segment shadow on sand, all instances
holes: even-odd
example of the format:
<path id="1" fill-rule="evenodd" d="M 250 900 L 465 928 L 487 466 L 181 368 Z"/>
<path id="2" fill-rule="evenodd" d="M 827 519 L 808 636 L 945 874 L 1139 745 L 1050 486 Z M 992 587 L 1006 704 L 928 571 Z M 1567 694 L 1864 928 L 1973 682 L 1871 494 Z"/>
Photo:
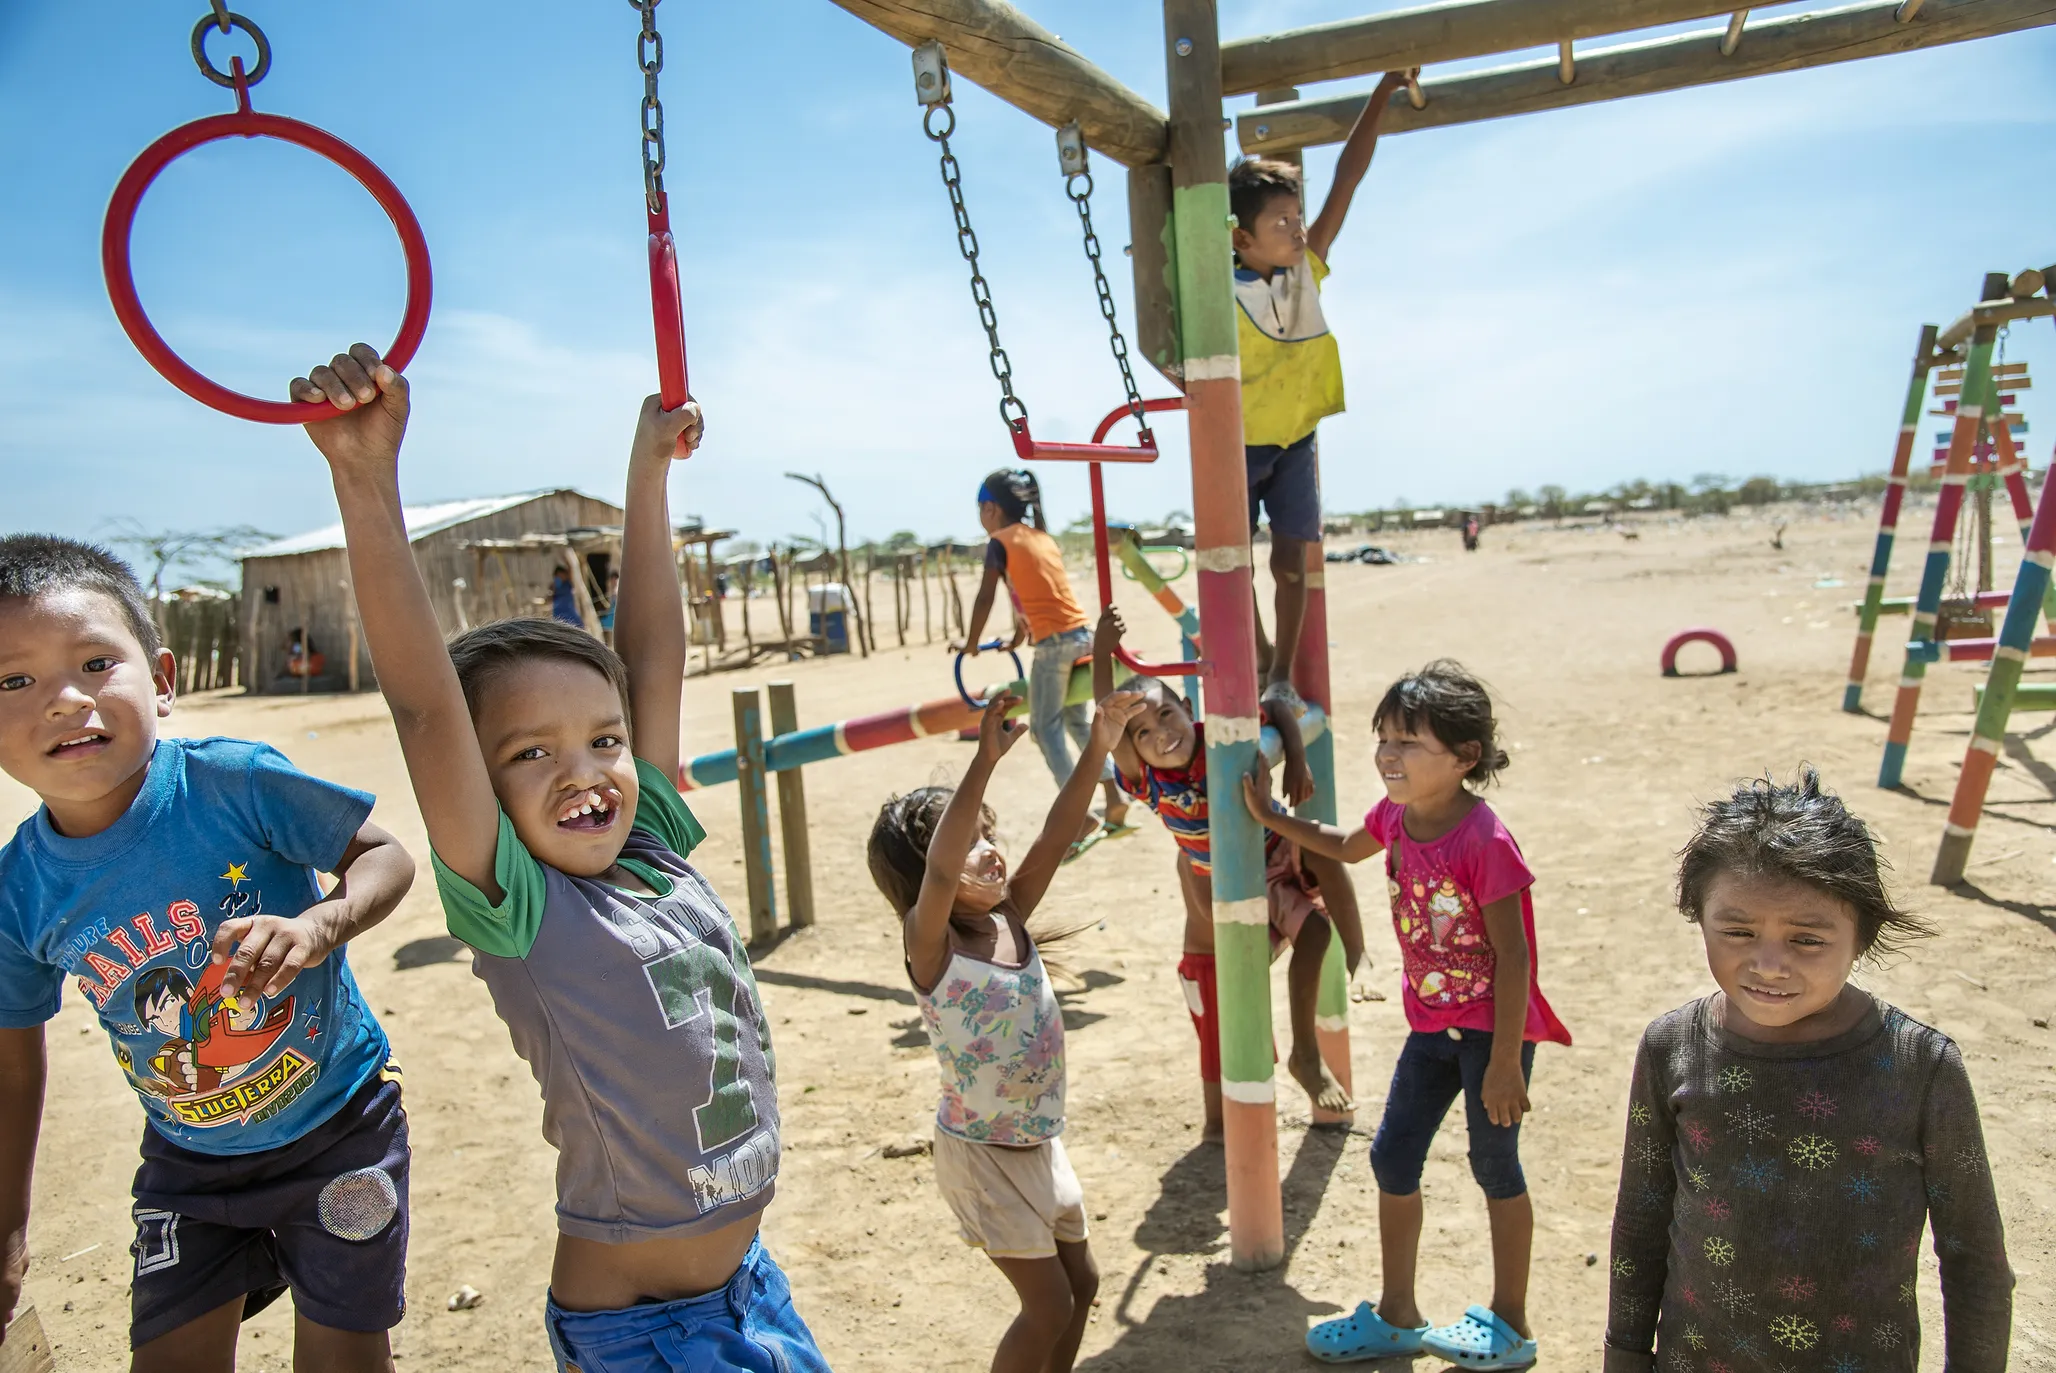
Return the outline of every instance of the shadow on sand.
<path id="1" fill-rule="evenodd" d="M 1148 1255 L 1117 1292 L 1109 1283 L 1101 1287 L 1102 1313 L 1121 1328 L 1114 1345 L 1077 1363 L 1080 1373 L 1285 1369 L 1318 1366 L 1302 1351 L 1308 1317 L 1341 1314 L 1331 1303 L 1309 1300 L 1288 1285 L 1283 1265 L 1259 1274 L 1236 1271 L 1228 1261 L 1225 1228 L 1220 1218 L 1224 1182 L 1221 1146 L 1203 1143 L 1179 1158 L 1162 1177 L 1159 1195 L 1144 1217 L 1133 1238 Z M 1296 1250 L 1345 1151 L 1368 1147 L 1363 1134 L 1308 1129 L 1283 1183 L 1286 1257 Z M 1207 1255 L 1202 1292 L 1160 1297 L 1139 1317 L 1142 1287 L 1157 1270 L 1159 1258 L 1171 1255 Z M 1389 1373 L 1413 1367 L 1411 1358 L 1356 1365 Z"/>

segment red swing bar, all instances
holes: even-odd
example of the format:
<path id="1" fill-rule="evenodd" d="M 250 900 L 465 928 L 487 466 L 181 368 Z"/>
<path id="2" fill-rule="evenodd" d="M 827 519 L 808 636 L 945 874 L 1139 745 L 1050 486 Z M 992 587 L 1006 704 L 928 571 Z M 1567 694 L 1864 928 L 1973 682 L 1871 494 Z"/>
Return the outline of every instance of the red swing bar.
<path id="1" fill-rule="evenodd" d="M 638 64 L 644 76 L 644 96 L 641 104 L 643 165 L 645 185 L 652 312 L 661 404 L 666 411 L 674 410 L 690 399 L 683 321 L 681 282 L 663 178 L 665 156 L 663 111 L 657 84 L 663 65 L 663 42 L 655 22 L 656 0 L 631 0 L 642 19 L 638 42 Z M 679 458 L 691 455 L 682 434 L 674 451 Z"/>
<path id="2" fill-rule="evenodd" d="M 1099 597 L 1102 610 L 1112 604 L 1112 582 L 1110 566 L 1110 549 L 1100 458 L 1088 461 L 1094 531 L 1094 546 Z M 1122 645 L 1113 650 L 1118 660 L 1137 674 L 1161 677 L 1208 676 L 1212 666 L 1204 659 L 1178 663 L 1152 664 L 1138 658 Z M 1095 429 L 1091 445 L 1053 445 L 1060 449 L 1081 450 L 1085 453 L 1057 452 L 1047 456 L 1069 457 L 1107 451 L 1103 441 L 1114 425 L 1134 412 L 1124 404 L 1109 413 Z M 1183 409 L 1186 403 L 1183 396 L 1146 399 L 1140 404 L 1144 412 L 1161 412 Z M 1147 452 L 1149 457 L 1114 459 L 1129 461 L 1153 461 L 1157 455 L 1153 438 L 1145 427 L 1142 431 L 1143 446 L 1133 449 L 1114 447 L 1111 451 L 1124 454 Z"/>

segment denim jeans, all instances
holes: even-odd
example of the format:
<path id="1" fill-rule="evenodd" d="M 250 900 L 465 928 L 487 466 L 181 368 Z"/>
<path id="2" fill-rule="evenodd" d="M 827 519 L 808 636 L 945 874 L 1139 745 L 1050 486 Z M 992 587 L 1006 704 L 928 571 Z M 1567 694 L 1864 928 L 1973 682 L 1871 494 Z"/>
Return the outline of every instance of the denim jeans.
<path id="1" fill-rule="evenodd" d="M 651 1303 L 613 1311 L 568 1312 L 550 1302 L 546 1308 L 546 1328 L 558 1369 L 592 1373 L 799 1373 L 829 1373 L 828 1365 L 792 1304 L 786 1277 L 759 1241 L 755 1241 L 727 1286 L 698 1297 L 665 1303 Z"/>
<path id="2" fill-rule="evenodd" d="M 1441 1033 L 1411 1032 L 1405 1042 L 1390 1085 L 1384 1115 L 1372 1145 L 1371 1162 L 1379 1189 L 1401 1197 L 1416 1192 L 1430 1145 L 1452 1103 L 1461 1095 L 1466 1107 L 1470 1166 L 1476 1181 L 1489 1199 L 1506 1200 L 1527 1191 L 1518 1153 L 1519 1125 L 1493 1125 L 1482 1103 L 1482 1086 L 1494 1039 L 1493 1032 L 1464 1029 Z M 1531 1075 L 1535 1045 L 1528 1041 L 1521 1046 L 1520 1064 L 1524 1081 Z"/>
<path id="3" fill-rule="evenodd" d="M 1074 742 L 1082 753 L 1088 739 L 1093 709 L 1089 701 L 1066 708 L 1064 701 L 1075 660 L 1090 652 L 1091 634 L 1083 627 L 1043 638 L 1034 644 L 1029 683 L 1029 716 L 1032 735 L 1060 789 L 1069 779 L 1076 764 L 1070 747 Z M 1112 780 L 1113 766 L 1110 756 L 1102 765 L 1101 780 Z"/>

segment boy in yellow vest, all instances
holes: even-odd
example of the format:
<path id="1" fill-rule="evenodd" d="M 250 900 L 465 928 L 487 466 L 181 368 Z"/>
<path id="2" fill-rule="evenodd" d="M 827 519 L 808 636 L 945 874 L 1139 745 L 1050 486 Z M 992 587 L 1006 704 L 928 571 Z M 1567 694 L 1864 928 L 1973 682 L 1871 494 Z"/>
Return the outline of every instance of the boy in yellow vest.
<path id="1" fill-rule="evenodd" d="M 1318 420 L 1345 409 L 1339 351 L 1319 305 L 1320 282 L 1329 274 L 1326 258 L 1374 152 L 1381 115 L 1390 99 L 1406 86 L 1406 73 L 1388 72 L 1378 85 L 1341 151 L 1332 188 L 1312 226 L 1304 224 L 1301 169 L 1289 162 L 1260 158 L 1240 158 L 1228 174 L 1230 204 L 1238 226 L 1232 231 L 1251 533 L 1267 509 L 1272 533 L 1270 565 L 1276 586 L 1275 633 L 1265 668 L 1264 693 L 1292 695 L 1291 674 L 1307 603 L 1305 568 L 1308 549 L 1322 538 L 1315 438 Z M 1265 652 L 1259 616 L 1259 653 Z"/>

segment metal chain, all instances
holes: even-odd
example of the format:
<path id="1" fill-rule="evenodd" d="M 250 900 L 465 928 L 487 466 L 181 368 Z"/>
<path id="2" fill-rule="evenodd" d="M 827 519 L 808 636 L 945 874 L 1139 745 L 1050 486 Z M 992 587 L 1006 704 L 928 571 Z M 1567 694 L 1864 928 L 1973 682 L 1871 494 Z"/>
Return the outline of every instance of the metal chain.
<path id="1" fill-rule="evenodd" d="M 996 316 L 988 285 L 979 267 L 979 248 L 962 193 L 960 167 L 948 141 L 956 126 L 953 108 L 945 102 L 927 106 L 923 119 L 923 133 L 940 147 L 940 168 L 954 214 L 960 251 L 970 268 L 970 289 L 989 343 L 989 363 L 1002 391 L 998 412 L 1010 429 L 1025 429 L 1029 410 L 1014 392 L 1010 360 L 999 338 Z M 939 109 L 948 120 L 939 131 L 932 120 Z"/>
<path id="2" fill-rule="evenodd" d="M 653 214 L 661 213 L 664 205 L 663 173 L 665 168 L 664 114 L 658 90 L 658 79 L 663 67 L 663 40 L 656 26 L 655 11 L 660 0 L 628 0 L 641 14 L 642 26 L 638 39 L 638 62 L 644 77 L 644 93 L 641 105 L 642 141 L 642 160 L 648 209 Z"/>
<path id="3" fill-rule="evenodd" d="M 1100 244 L 1091 221 L 1090 199 L 1094 184 L 1088 171 L 1074 173 L 1066 178 L 1066 191 L 1076 207 L 1081 223 L 1085 253 L 1091 265 L 1100 308 L 1109 330 L 1110 348 L 1121 372 L 1130 412 L 1145 434 L 1148 430 L 1148 423 L 1133 371 L 1127 343 L 1118 323 L 1115 300 L 1103 269 Z"/>

